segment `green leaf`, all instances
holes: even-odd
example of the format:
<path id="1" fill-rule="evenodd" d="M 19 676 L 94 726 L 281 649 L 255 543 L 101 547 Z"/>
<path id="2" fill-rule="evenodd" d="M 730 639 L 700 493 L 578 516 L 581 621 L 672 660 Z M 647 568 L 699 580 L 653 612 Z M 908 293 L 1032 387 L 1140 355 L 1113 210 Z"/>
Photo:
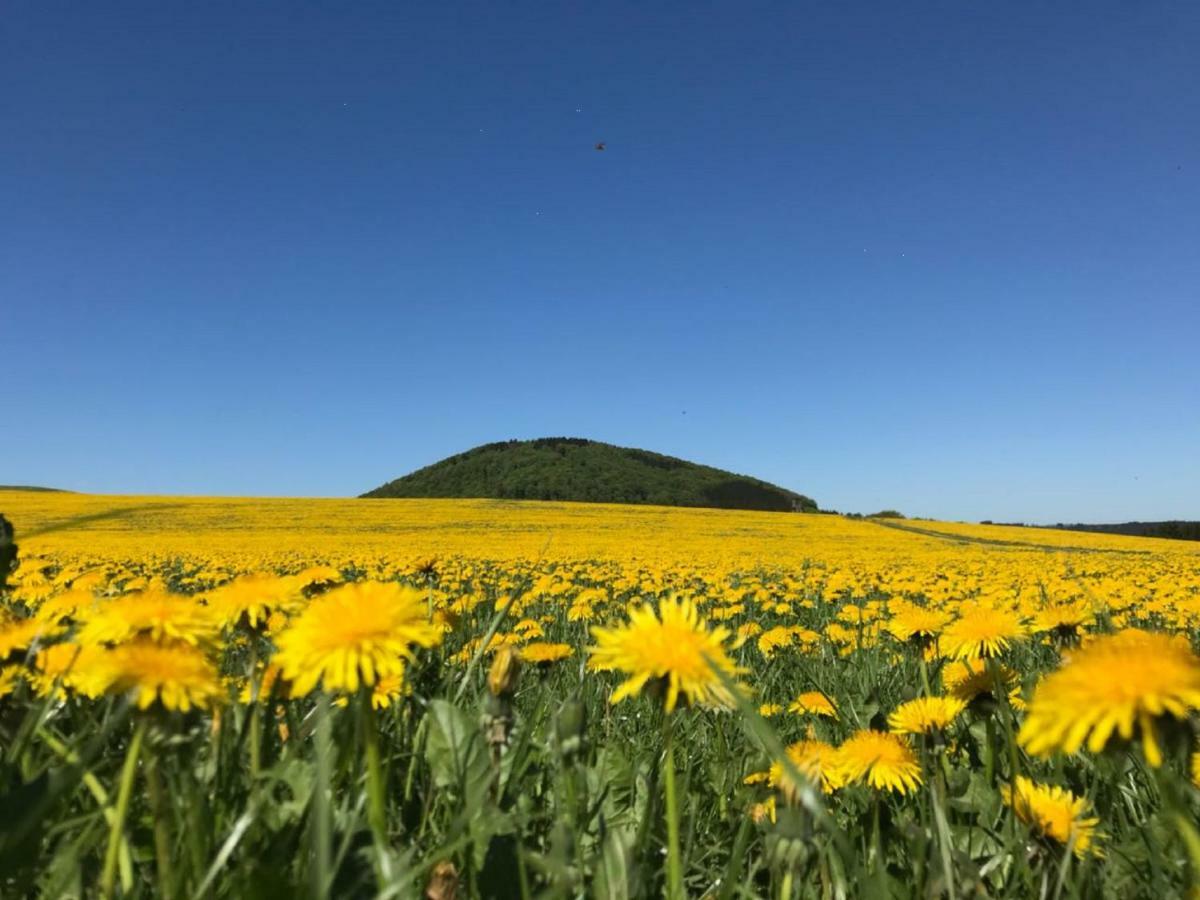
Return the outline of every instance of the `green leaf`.
<path id="1" fill-rule="evenodd" d="M 458 790 L 464 800 L 468 816 L 472 816 L 482 808 L 488 796 L 491 780 L 491 769 L 482 736 L 475 720 L 460 709 L 447 701 L 438 699 L 430 702 L 427 716 L 428 726 L 426 732 L 425 757 L 438 787 Z"/>
<path id="2" fill-rule="evenodd" d="M 631 896 L 631 883 L 632 863 L 630 850 L 626 838 L 616 830 L 606 829 L 603 839 L 599 864 L 595 872 L 594 882 L 592 886 L 593 896 L 607 900 L 628 900 Z"/>

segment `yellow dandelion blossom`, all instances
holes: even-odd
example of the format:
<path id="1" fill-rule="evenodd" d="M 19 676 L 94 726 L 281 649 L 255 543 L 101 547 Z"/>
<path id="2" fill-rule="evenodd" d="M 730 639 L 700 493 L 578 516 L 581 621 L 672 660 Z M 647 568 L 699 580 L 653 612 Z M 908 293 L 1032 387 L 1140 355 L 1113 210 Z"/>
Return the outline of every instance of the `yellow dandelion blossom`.
<path id="1" fill-rule="evenodd" d="M 402 673 L 406 659 L 413 658 L 413 646 L 433 647 L 442 639 L 442 629 L 428 620 L 426 598 L 420 590 L 390 582 L 356 582 L 334 588 L 314 599 L 278 638 L 275 660 L 285 678 L 292 682 L 293 695 L 307 695 L 320 684 L 325 690 L 355 692 L 361 684 L 374 685 L 379 678 Z"/>
<path id="2" fill-rule="evenodd" d="M 219 629 L 219 623 L 212 611 L 191 597 L 172 593 L 157 587 L 150 587 L 143 591 L 124 595 L 105 602 L 95 607 L 79 634 L 79 642 L 86 645 L 113 644 L 144 636 L 158 641 L 175 640 L 196 644 L 214 637 Z"/>
<path id="3" fill-rule="evenodd" d="M 752 804 L 749 810 L 749 816 L 754 823 L 759 824 L 768 820 L 772 823 L 776 823 L 776 804 L 775 797 L 771 796 L 766 801 Z"/>
<path id="4" fill-rule="evenodd" d="M 741 603 L 734 603 L 714 606 L 709 613 L 709 617 L 716 621 L 725 621 L 738 616 L 745 612 L 745 604 Z"/>
<path id="5" fill-rule="evenodd" d="M 1023 776 L 1017 776 L 1015 786 L 1015 797 L 1012 786 L 1005 784 L 1000 787 L 1003 802 L 1011 808 L 1019 819 L 1038 833 L 1064 846 L 1070 844 L 1076 856 L 1083 857 L 1090 852 L 1099 854 L 1094 842 L 1097 836 L 1095 832 L 1099 819 L 1095 817 L 1083 817 L 1088 808 L 1086 800 L 1061 787 L 1039 784 Z"/>
<path id="6" fill-rule="evenodd" d="M 301 599 L 301 583 L 294 577 L 280 577 L 258 574 L 241 576 L 206 595 L 207 605 L 222 625 L 234 625 L 242 621 L 254 629 L 266 623 L 274 611 L 286 611 L 295 607 Z"/>
<path id="7" fill-rule="evenodd" d="M 547 665 L 573 656 L 574 650 L 570 645 L 562 643 L 534 642 L 521 647 L 519 654 L 522 661 L 531 664 Z"/>
<path id="8" fill-rule="evenodd" d="M 734 639 L 731 645 L 731 649 L 736 650 L 741 648 L 746 642 L 760 634 L 763 630 L 761 624 L 754 622 L 746 622 L 739 626 L 735 633 Z"/>
<path id="9" fill-rule="evenodd" d="M 49 646 L 38 653 L 30 680 L 36 693 L 44 697 L 53 693 L 60 694 L 65 687 L 89 697 L 96 697 L 104 692 L 106 685 L 104 677 L 97 672 L 96 663 L 103 651 L 93 646 L 83 646 L 69 641 Z"/>
<path id="10" fill-rule="evenodd" d="M 836 708 L 831 700 L 822 691 L 809 691 L 800 694 L 788 707 L 788 711 L 797 714 L 811 714 L 838 719 Z"/>
<path id="11" fill-rule="evenodd" d="M 33 617 L 43 622 L 57 625 L 79 614 L 85 614 L 88 609 L 95 605 L 95 598 L 91 590 L 73 586 L 69 591 L 48 598 L 38 606 Z"/>
<path id="12" fill-rule="evenodd" d="M 94 660 L 80 672 L 85 679 L 94 675 L 105 683 L 108 693 L 133 692 L 137 707 L 146 709 L 158 700 L 166 710 L 188 711 L 193 708 L 208 708 L 220 699 L 224 692 L 215 666 L 198 647 L 183 641 L 161 642 L 143 638 L 121 644 L 113 649 L 97 654 Z"/>
<path id="13" fill-rule="evenodd" d="M 260 668 L 257 690 L 257 702 L 266 703 L 271 699 L 272 693 L 277 689 L 280 670 L 278 665 L 273 661 Z M 239 682 L 238 695 L 238 701 L 244 705 L 251 703 L 251 684 L 249 678 L 244 678 Z"/>
<path id="14" fill-rule="evenodd" d="M 13 618 L 0 622 L 0 661 L 19 656 L 35 644 L 56 635 L 61 629 L 38 619 L 25 619 Z"/>
<path id="15" fill-rule="evenodd" d="M 1011 704 L 1018 709 L 1024 707 L 1020 697 L 1020 679 L 1015 671 L 1004 665 L 989 664 L 982 660 L 967 660 L 949 661 L 942 672 L 943 685 L 949 694 L 969 703 L 977 697 L 986 696 L 997 698 L 1006 693 Z"/>
<path id="16" fill-rule="evenodd" d="M 382 677 L 377 681 L 372 691 L 371 702 L 374 709 L 387 709 L 396 701 L 411 692 L 411 687 L 406 683 L 403 670 L 397 673 L 393 673 Z"/>
<path id="17" fill-rule="evenodd" d="M 342 573 L 331 565 L 317 564 L 306 568 L 293 577 L 301 588 L 305 588 L 320 585 L 328 585 L 340 582 L 343 578 Z"/>
<path id="18" fill-rule="evenodd" d="M 901 641 L 926 640 L 936 637 L 949 622 L 950 615 L 942 610 L 924 607 L 909 603 L 893 605 L 892 614 L 885 626 L 888 632 Z"/>
<path id="19" fill-rule="evenodd" d="M 831 745 L 823 741 L 812 739 L 806 739 L 791 744 L 786 750 L 789 761 L 805 776 L 827 793 L 843 784 L 840 773 L 838 751 Z M 798 787 L 787 773 L 781 762 L 777 761 L 770 766 L 768 773 L 768 784 L 772 787 L 778 788 L 785 797 L 793 800 Z"/>
<path id="20" fill-rule="evenodd" d="M 1034 633 L 1048 633 L 1061 638 L 1074 638 L 1088 624 L 1095 620 L 1095 615 L 1090 607 L 1082 603 L 1077 603 L 1054 605 L 1041 609 L 1034 615 L 1031 626 Z"/>
<path id="21" fill-rule="evenodd" d="M 945 656 L 956 659 L 975 659 L 999 656 L 1014 642 L 1024 637 L 1027 631 L 1018 614 L 1008 609 L 977 605 L 964 609 L 958 619 L 945 628 L 940 639 L 940 647 Z"/>
<path id="22" fill-rule="evenodd" d="M 836 766 L 842 781 L 846 783 L 865 782 L 875 789 L 894 791 L 905 795 L 922 783 L 921 767 L 910 744 L 902 736 L 871 730 L 860 730 L 848 739 L 837 749 Z"/>
<path id="23" fill-rule="evenodd" d="M 891 732 L 901 734 L 922 734 L 943 729 L 966 708 L 966 702 L 956 697 L 924 697 L 912 700 L 902 704 L 889 715 L 888 722 Z"/>
<path id="24" fill-rule="evenodd" d="M 777 651 L 792 645 L 795 636 L 790 628 L 780 626 L 772 628 L 761 633 L 757 640 L 758 649 L 764 656 L 769 658 Z"/>
<path id="25" fill-rule="evenodd" d="M 1161 764 L 1161 752 L 1155 736 L 1154 720 L 1167 716 L 1184 719 L 1190 710 L 1200 706 L 1200 661 L 1192 652 L 1185 639 L 1134 629 L 1098 638 L 1066 657 L 1063 665 L 1038 683 L 1017 741 L 1034 755 L 1049 755 L 1057 751 L 1073 753 L 1085 745 L 1090 752 L 1101 752 L 1114 732 L 1128 740 L 1139 730 L 1146 761 L 1155 768 Z"/>
<path id="26" fill-rule="evenodd" d="M 0 698 L 6 697 L 14 692 L 24 676 L 24 668 L 18 665 L 4 666 L 0 668 Z"/>
<path id="27" fill-rule="evenodd" d="M 630 676 L 612 695 L 611 702 L 618 702 L 641 691 L 651 680 L 662 680 L 666 689 L 664 706 L 668 712 L 674 710 L 679 701 L 717 707 L 730 707 L 734 701 L 718 673 L 732 678 L 743 672 L 727 655 L 723 645 L 729 634 L 728 628 L 718 627 L 708 630 L 691 599 L 681 598 L 661 601 L 658 616 L 650 604 L 631 611 L 628 625 L 613 628 L 593 627 L 592 634 L 598 644 L 590 648 L 589 668 L 603 671 L 616 670 Z"/>
<path id="28" fill-rule="evenodd" d="M 760 717 L 769 718 L 779 715 L 784 709 L 782 705 L 773 703 L 765 703 L 760 705 L 758 710 Z"/>

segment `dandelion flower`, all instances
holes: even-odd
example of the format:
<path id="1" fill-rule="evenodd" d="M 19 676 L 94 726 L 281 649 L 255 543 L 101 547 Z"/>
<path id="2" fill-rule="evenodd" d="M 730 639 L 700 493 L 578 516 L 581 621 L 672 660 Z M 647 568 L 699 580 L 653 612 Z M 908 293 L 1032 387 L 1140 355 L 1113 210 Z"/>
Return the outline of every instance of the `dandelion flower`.
<path id="1" fill-rule="evenodd" d="M 765 703 L 760 705 L 758 711 L 759 715 L 765 718 L 770 718 L 778 715 L 784 711 L 783 705 L 772 703 Z"/>
<path id="2" fill-rule="evenodd" d="M 286 611 L 295 607 L 300 599 L 301 582 L 296 578 L 256 574 L 239 577 L 207 595 L 206 603 L 223 625 L 233 625 L 244 622 L 254 629 L 266 624 L 274 611 Z"/>
<path id="3" fill-rule="evenodd" d="M 277 687 L 280 670 L 278 664 L 273 661 L 259 668 L 259 682 L 257 688 L 257 701 L 261 703 L 267 703 Z M 251 701 L 251 679 L 245 678 L 240 682 L 238 694 L 238 702 L 248 705 Z"/>
<path id="4" fill-rule="evenodd" d="M 966 708 L 966 703 L 961 699 L 954 697 L 923 697 L 903 703 L 889 715 L 888 722 L 891 732 L 901 734 L 923 734 L 943 729 Z"/>
<path id="5" fill-rule="evenodd" d="M 889 733 L 871 730 L 861 730 L 845 741 L 837 750 L 837 766 L 840 778 L 846 783 L 865 781 L 874 789 L 894 791 L 905 794 L 915 789 L 922 781 L 920 765 L 910 744 L 902 737 Z"/>
<path id="6" fill-rule="evenodd" d="M 331 565 L 317 564 L 306 568 L 294 576 L 295 581 L 301 588 L 338 583 L 342 580 L 342 573 Z"/>
<path id="7" fill-rule="evenodd" d="M 519 654 L 522 661 L 531 664 L 546 665 L 566 659 L 573 655 L 574 650 L 570 645 L 562 643 L 534 642 L 521 647 Z"/>
<path id="8" fill-rule="evenodd" d="M 776 823 L 776 806 L 775 797 L 771 796 L 765 802 L 755 803 L 749 809 L 749 816 L 754 823 L 760 824 L 769 819 L 771 823 Z"/>
<path id="9" fill-rule="evenodd" d="M 1095 829 L 1100 819 L 1094 817 L 1084 818 L 1088 803 L 1062 787 L 1038 784 L 1023 776 L 1017 776 L 1015 784 L 1015 796 L 1012 786 L 1005 784 L 1000 787 L 1003 802 L 1011 808 L 1019 819 L 1041 835 L 1065 846 L 1070 844 L 1076 856 L 1083 857 L 1090 851 L 1095 852 Z"/>
<path id="10" fill-rule="evenodd" d="M 24 676 L 24 670 L 21 666 L 15 665 L 6 666 L 0 667 L 0 698 L 6 697 L 14 692 Z"/>
<path id="11" fill-rule="evenodd" d="M 49 646 L 39 652 L 36 658 L 34 670 L 28 678 L 39 696 L 49 696 L 53 693 L 61 694 L 63 688 L 69 688 L 89 697 L 96 697 L 104 692 L 106 685 L 104 677 L 97 672 L 96 663 L 105 651 L 95 647 L 85 647 L 70 641 Z"/>
<path id="12" fill-rule="evenodd" d="M 387 709 L 396 701 L 411 692 L 411 687 L 406 683 L 403 670 L 399 672 L 381 677 L 374 686 L 371 697 L 372 706 L 376 709 Z"/>
<path id="13" fill-rule="evenodd" d="M 163 643 L 143 638 L 125 643 L 100 655 L 88 668 L 105 682 L 109 693 L 134 692 L 136 705 L 144 710 L 157 700 L 168 710 L 188 711 L 193 708 L 208 708 L 224 694 L 215 666 L 198 647 L 182 641 Z M 84 678 L 91 673 L 84 671 Z"/>
<path id="14" fill-rule="evenodd" d="M 835 707 L 831 700 L 821 691 L 809 691 L 800 694 L 788 707 L 788 711 L 797 714 L 810 714 L 837 719 L 838 715 Z"/>
<path id="15" fill-rule="evenodd" d="M 1163 759 L 1155 735 L 1154 721 L 1162 717 L 1186 718 L 1190 709 L 1200 707 L 1200 661 L 1192 652 L 1185 638 L 1133 629 L 1098 638 L 1067 656 L 1061 668 L 1045 677 L 1037 686 L 1017 741 L 1033 755 L 1048 755 L 1057 751 L 1073 753 L 1085 745 L 1090 752 L 1101 752 L 1114 732 L 1128 740 L 1139 730 L 1146 761 L 1157 768 Z"/>
<path id="16" fill-rule="evenodd" d="M 911 603 L 893 605 L 892 614 L 885 627 L 894 636 L 901 641 L 927 641 L 937 636 L 950 620 L 949 614 L 939 609 L 927 608 Z"/>
<path id="17" fill-rule="evenodd" d="M 838 751 L 831 745 L 823 741 L 812 739 L 806 739 L 791 744 L 786 751 L 789 760 L 795 768 L 828 793 L 842 785 L 838 763 Z M 770 766 L 768 773 L 768 784 L 779 789 L 784 796 L 793 800 L 798 787 L 788 775 L 781 762 L 777 761 Z"/>
<path id="18" fill-rule="evenodd" d="M 1032 622 L 1032 630 L 1036 633 L 1047 633 L 1061 640 L 1075 640 L 1084 626 L 1092 622 L 1095 617 L 1094 612 L 1084 604 L 1074 603 L 1050 606 L 1039 610 L 1035 615 Z"/>
<path id="19" fill-rule="evenodd" d="M 37 619 L 19 619 L 13 618 L 6 621 L 0 621 L 0 661 L 17 656 L 40 640 L 54 636 L 60 629 Z"/>
<path id="20" fill-rule="evenodd" d="M 277 639 L 278 651 L 275 658 L 283 676 L 292 682 L 292 692 L 296 697 L 308 694 L 321 684 L 325 690 L 355 692 L 361 684 L 372 686 L 381 677 L 402 674 L 406 659 L 413 658 L 412 646 L 431 647 L 441 641 L 442 629 L 428 621 L 425 597 L 419 590 L 394 583 L 356 582 L 334 588 L 316 598 Z"/>
<path id="21" fill-rule="evenodd" d="M 159 587 L 150 587 L 143 591 L 123 595 L 97 606 L 79 634 L 79 642 L 86 645 L 114 644 L 144 636 L 159 641 L 183 641 L 194 645 L 215 637 L 220 625 L 212 611 L 188 596 L 170 593 Z"/>
<path id="22" fill-rule="evenodd" d="M 1009 609 L 977 605 L 965 609 L 957 620 L 946 627 L 940 640 L 941 649 L 945 656 L 956 659 L 975 659 L 1000 656 L 1013 642 L 1025 637 L 1026 629 L 1018 615 Z"/>
<path id="23" fill-rule="evenodd" d="M 680 701 L 724 708 L 733 706 L 733 698 L 725 687 L 719 672 L 731 678 L 742 672 L 725 653 L 723 643 L 729 635 L 729 630 L 721 626 L 708 631 L 691 599 L 662 600 L 658 616 L 649 604 L 632 611 L 628 625 L 613 628 L 593 627 L 592 634 L 598 644 L 590 648 L 589 668 L 602 671 L 615 670 L 630 676 L 612 695 L 611 702 L 618 702 L 641 691 L 651 680 L 662 680 L 666 689 L 664 707 L 670 713 Z"/>
<path id="24" fill-rule="evenodd" d="M 757 640 L 758 649 L 765 657 L 769 658 L 774 655 L 776 651 L 790 646 L 794 640 L 794 634 L 790 628 L 779 626 L 768 630 L 761 633 Z"/>
<path id="25" fill-rule="evenodd" d="M 1002 665 L 991 667 L 983 660 L 958 660 L 949 662 L 942 671 L 942 680 L 946 691 L 953 696 L 968 702 L 981 695 L 989 695 L 997 697 L 1005 693 L 1010 693 L 1019 687 L 1019 678 L 1014 670 Z"/>

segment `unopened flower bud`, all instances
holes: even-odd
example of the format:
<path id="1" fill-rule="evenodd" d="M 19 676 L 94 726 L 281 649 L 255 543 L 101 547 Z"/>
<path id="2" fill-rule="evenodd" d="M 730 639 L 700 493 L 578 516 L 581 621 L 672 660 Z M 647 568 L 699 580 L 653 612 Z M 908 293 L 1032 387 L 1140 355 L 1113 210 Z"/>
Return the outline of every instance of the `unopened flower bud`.
<path id="1" fill-rule="evenodd" d="M 506 645 L 495 654 L 488 676 L 488 689 L 493 696 L 500 697 L 508 697 L 514 693 L 519 675 L 520 659 L 513 647 Z"/>

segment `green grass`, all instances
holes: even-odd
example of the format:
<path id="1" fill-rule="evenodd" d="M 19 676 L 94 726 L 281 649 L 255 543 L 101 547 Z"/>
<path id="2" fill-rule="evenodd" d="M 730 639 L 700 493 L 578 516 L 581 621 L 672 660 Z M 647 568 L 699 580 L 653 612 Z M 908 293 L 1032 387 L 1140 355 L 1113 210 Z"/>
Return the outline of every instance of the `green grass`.
<path id="1" fill-rule="evenodd" d="M 615 678 L 584 671 L 581 655 L 543 670 L 525 668 L 509 708 L 499 710 L 485 687 L 486 664 L 467 671 L 445 661 L 468 637 L 510 625 L 489 601 L 460 624 L 448 646 L 424 654 L 409 675 L 413 696 L 375 714 L 356 698 L 339 708 L 325 698 L 271 699 L 258 729 L 246 706 L 227 706 L 216 725 L 208 714 L 132 710 L 123 700 L 40 700 L 24 685 L 6 699 L 1 713 L 0 896 L 96 897 L 109 877 L 114 897 L 419 897 L 439 865 L 450 864 L 461 897 L 650 897 L 667 895 L 671 859 L 676 860 L 687 897 L 1183 897 L 1189 882 L 1188 846 L 1177 817 L 1195 821 L 1197 797 L 1181 778 L 1189 742 L 1181 739 L 1167 768 L 1152 774 L 1129 749 L 1039 763 L 1012 749 L 1013 713 L 1006 704 L 976 704 L 940 743 L 922 747 L 925 784 L 907 798 L 850 786 L 829 797 L 811 789 L 797 806 L 780 805 L 777 823 L 753 822 L 748 812 L 768 791 L 742 783 L 811 725 L 794 715 L 766 723 L 749 703 L 734 711 L 681 710 L 672 721 L 679 852 L 669 853 L 663 713 L 649 696 L 608 705 Z M 921 672 L 915 652 L 895 663 L 888 645 L 857 650 L 847 659 L 826 642 L 813 652 L 782 651 L 766 666 L 751 641 L 736 653 L 764 700 L 785 703 L 801 690 L 820 689 L 838 702 L 840 722 L 814 721 L 816 734 L 835 743 L 920 692 Z M 1090 798 L 1105 834 L 1105 859 L 1078 859 L 1029 833 L 1000 802 L 998 786 L 1027 771 Z M 1053 647 L 1030 644 L 1007 659 L 1030 680 L 1059 661 Z M 584 625 L 558 617 L 545 637 L 580 647 L 588 643 Z M 837 607 L 820 603 L 802 613 L 802 624 L 821 632 Z M 248 671 L 249 649 L 243 644 L 224 659 L 229 674 Z M 559 601 L 528 597 L 524 615 L 561 612 Z M 493 601 L 497 593 L 483 570 L 471 587 Z M 507 741 L 489 743 L 490 725 L 508 717 Z M 369 765 L 371 734 L 378 729 L 379 770 Z M 270 648 L 256 636 L 258 656 Z"/>

